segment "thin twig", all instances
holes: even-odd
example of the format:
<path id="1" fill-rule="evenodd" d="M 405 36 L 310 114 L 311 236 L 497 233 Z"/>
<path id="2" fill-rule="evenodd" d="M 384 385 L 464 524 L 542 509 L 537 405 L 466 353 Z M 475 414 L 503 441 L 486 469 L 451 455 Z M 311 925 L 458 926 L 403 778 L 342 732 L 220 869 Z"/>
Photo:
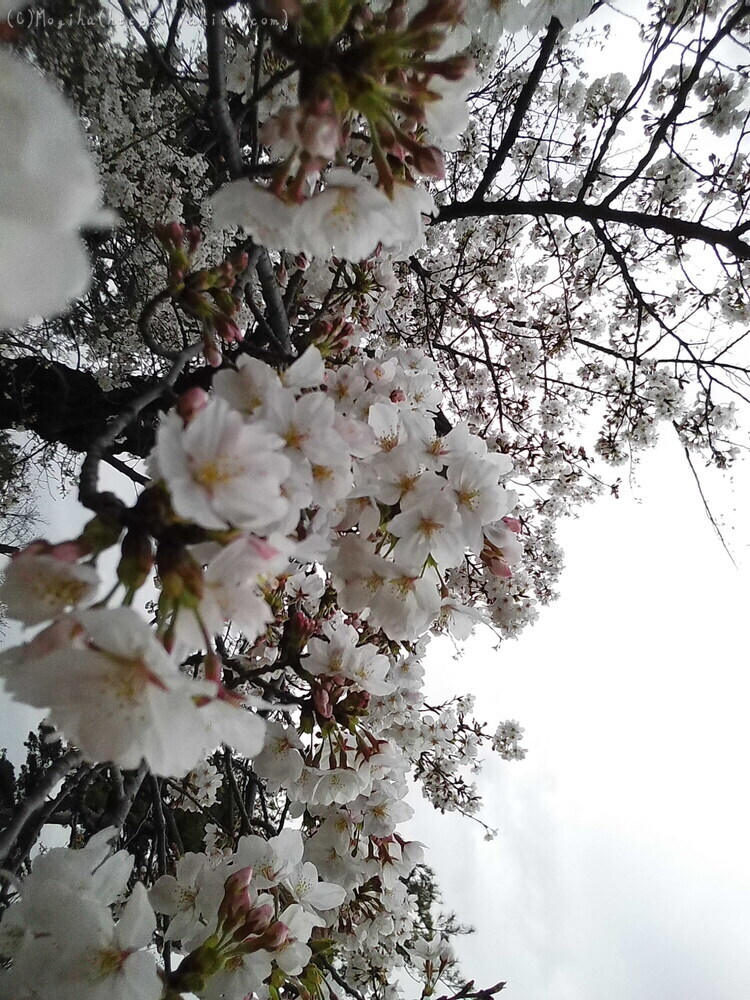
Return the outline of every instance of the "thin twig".
<path id="1" fill-rule="evenodd" d="M 700 497 L 706 514 L 723 548 L 735 569 L 738 569 L 737 565 L 725 540 L 720 528 L 713 515 L 702 487 L 702 485 L 688 448 L 684 447 L 684 452 L 687 462 L 695 480 Z"/>
<path id="2" fill-rule="evenodd" d="M 105 454 L 125 429 L 140 413 L 146 407 L 172 388 L 187 363 L 202 350 L 203 344 L 198 343 L 188 347 L 177 355 L 169 371 L 158 383 L 131 402 L 108 427 L 106 431 L 95 441 L 87 453 L 81 468 L 78 499 L 84 507 L 98 513 L 104 510 L 121 510 L 123 505 L 119 498 L 110 493 L 99 493 L 98 488 L 98 467 Z"/>
<path id="3" fill-rule="evenodd" d="M 241 817 L 241 833 L 248 834 L 252 833 L 251 825 L 251 821 L 246 809 L 245 804 L 238 788 L 233 768 L 232 755 L 231 749 L 226 747 L 223 756 L 226 774 L 227 774 L 232 795 L 235 801 Z"/>

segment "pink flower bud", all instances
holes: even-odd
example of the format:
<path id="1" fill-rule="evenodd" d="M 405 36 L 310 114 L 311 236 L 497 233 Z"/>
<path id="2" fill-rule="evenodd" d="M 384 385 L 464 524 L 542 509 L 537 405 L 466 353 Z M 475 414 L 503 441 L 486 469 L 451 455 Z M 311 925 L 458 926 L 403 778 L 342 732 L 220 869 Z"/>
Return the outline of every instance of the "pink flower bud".
<path id="1" fill-rule="evenodd" d="M 427 2 L 419 12 L 409 22 L 409 31 L 418 31 L 438 25 L 456 25 L 464 18 L 465 10 L 465 0 L 427 0 Z"/>
<path id="2" fill-rule="evenodd" d="M 223 359 L 222 354 L 217 345 L 214 341 L 205 338 L 203 352 L 206 362 L 212 367 L 217 368 L 221 367 Z"/>
<path id="3" fill-rule="evenodd" d="M 437 147 L 429 146 L 415 146 L 410 149 L 412 161 L 415 168 L 421 175 L 433 177 L 442 180 L 445 176 L 445 163 L 442 153 Z"/>
<path id="4" fill-rule="evenodd" d="M 200 412 L 208 405 L 209 399 L 208 393 L 198 387 L 193 387 L 182 394 L 179 398 L 176 407 L 176 411 L 183 421 L 185 426 Z"/>
<path id="5" fill-rule="evenodd" d="M 168 224 L 159 223 L 154 226 L 154 232 L 159 240 L 166 249 L 176 249 L 181 246 L 185 235 L 184 228 L 178 222 L 173 222 Z"/>
<path id="6" fill-rule="evenodd" d="M 507 516 L 502 518 L 503 523 L 513 532 L 517 534 L 521 532 L 522 526 L 520 522 L 517 518 Z"/>
<path id="7" fill-rule="evenodd" d="M 247 866 L 234 873 L 225 881 L 223 898 L 219 908 L 219 922 L 234 926 L 240 923 L 251 910 L 257 898 L 257 893 L 250 888 L 253 872 L 253 866 Z"/>
<path id="8" fill-rule="evenodd" d="M 267 930 L 273 919 L 274 913 L 273 906 L 269 904 L 265 904 L 253 908 L 249 911 L 244 921 L 233 934 L 234 940 L 241 941 L 251 936 L 262 934 Z"/>
<path id="9" fill-rule="evenodd" d="M 289 928 L 278 920 L 268 927 L 260 939 L 261 947 L 269 951 L 273 951 L 279 948 L 287 941 L 289 934 Z"/>
<path id="10" fill-rule="evenodd" d="M 402 389 L 394 389 L 391 393 L 389 397 L 392 402 L 397 403 L 404 402 L 406 399 L 406 395 Z"/>
<path id="11" fill-rule="evenodd" d="M 221 659 L 215 653 L 209 652 L 206 656 L 204 663 L 204 675 L 206 680 L 215 682 L 221 685 L 223 678 L 223 667 Z"/>
<path id="12" fill-rule="evenodd" d="M 300 643 L 300 647 L 311 637 L 317 632 L 317 622 L 302 612 L 297 610 L 292 616 L 290 620 L 291 625 L 294 636 Z"/>
<path id="13" fill-rule="evenodd" d="M 228 343 L 239 342 L 243 340 L 244 334 L 235 323 L 224 315 L 220 314 L 215 317 L 214 324 L 217 332 L 224 341 Z"/>
<path id="14" fill-rule="evenodd" d="M 49 542 L 43 539 L 37 539 L 30 543 L 22 549 L 12 555 L 11 559 L 17 559 L 24 555 L 48 555 L 52 546 Z"/>
<path id="15" fill-rule="evenodd" d="M 325 719 L 330 719 L 332 715 L 329 692 L 321 687 L 315 687 L 312 692 L 312 698 L 313 704 L 318 715 Z"/>
<path id="16" fill-rule="evenodd" d="M 393 0 L 387 12 L 386 24 L 389 30 L 402 31 L 407 22 L 407 0 Z"/>
<path id="17" fill-rule="evenodd" d="M 431 71 L 452 82 L 457 82 L 474 67 L 474 63 L 470 56 L 462 55 L 457 55 L 449 58 L 428 64 Z"/>
<path id="18" fill-rule="evenodd" d="M 505 562 L 498 558 L 488 560 L 487 566 L 491 574 L 499 578 L 508 579 L 512 577 L 512 573 L 509 567 Z"/>
<path id="19" fill-rule="evenodd" d="M 178 248 L 183 244 L 185 237 L 185 230 L 183 226 L 175 221 L 167 225 L 167 232 L 171 241 L 176 248 Z"/>
<path id="20" fill-rule="evenodd" d="M 372 697 L 370 693 L 366 691 L 356 691 L 351 693 L 346 700 L 345 707 L 353 714 L 360 714 L 367 711 Z"/>

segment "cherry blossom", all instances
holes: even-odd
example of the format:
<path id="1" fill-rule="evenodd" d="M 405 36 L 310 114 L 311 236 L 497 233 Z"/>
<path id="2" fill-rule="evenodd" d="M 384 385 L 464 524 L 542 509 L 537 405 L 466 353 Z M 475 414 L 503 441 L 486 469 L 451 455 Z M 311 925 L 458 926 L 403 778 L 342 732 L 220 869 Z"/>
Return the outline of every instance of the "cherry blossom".
<path id="1" fill-rule="evenodd" d="M 98 574 L 92 566 L 77 563 L 70 558 L 61 558 L 61 553 L 46 555 L 44 546 L 34 544 L 14 556 L 5 571 L 3 582 L 0 586 L 0 600 L 6 605 L 9 616 L 28 625 L 33 625 L 56 618 L 65 611 L 90 601 L 96 593 L 100 582 Z"/>
<path id="2" fill-rule="evenodd" d="M 163 477 L 169 487 L 176 513 L 211 528 L 223 528 L 231 525 L 256 531 L 268 531 L 287 514 L 287 502 L 282 494 L 281 485 L 292 470 L 288 459 L 278 453 L 283 445 L 282 439 L 257 423 L 245 425 L 240 414 L 232 410 L 220 399 L 215 399 L 184 428 L 176 414 L 169 414 L 158 428 L 156 448 L 152 460 L 154 474 Z"/>
<path id="3" fill-rule="evenodd" d="M 111 224 L 111 217 L 100 211 L 100 191 L 96 169 L 88 150 L 80 121 L 53 83 L 46 81 L 34 66 L 4 49 L 0 49 L 0 114 L 3 120 L 4 141 L 0 162 L 0 218 L 2 222 L 0 242 L 0 272 L 4 276 L 0 293 L 0 327 L 15 327 L 34 317 L 45 316 L 64 310 L 68 303 L 86 290 L 90 280 L 90 266 L 78 230 Z M 47 261 L 44 282 L 35 277 L 39 259 Z"/>
<path id="4" fill-rule="evenodd" d="M 292 245 L 292 234 L 299 208 L 279 199 L 269 190 L 246 180 L 232 182 L 215 193 L 210 202 L 214 223 L 221 228 L 241 228 L 263 245 L 273 249 Z"/>
<path id="5" fill-rule="evenodd" d="M 391 220 L 389 199 L 365 179 L 346 170 L 336 168 L 327 173 L 325 190 L 303 203 L 295 217 L 290 244 L 310 255 L 328 257 L 333 253 L 348 260 L 358 261 L 370 255 L 383 238 L 390 235 Z"/>
<path id="6" fill-rule="evenodd" d="M 126 768 L 136 768 L 144 758 L 156 773 L 182 776 L 199 758 L 223 740 L 242 749 L 250 757 L 262 748 L 264 726 L 260 719 L 237 703 L 220 700 L 213 683 L 190 679 L 181 673 L 142 618 L 129 608 L 80 612 L 47 630 L 52 641 L 45 643 L 44 633 L 25 647 L 8 652 L 2 665 L 5 684 L 12 697 L 39 708 L 47 708 L 53 724 L 80 748 L 89 761 L 110 760 Z"/>

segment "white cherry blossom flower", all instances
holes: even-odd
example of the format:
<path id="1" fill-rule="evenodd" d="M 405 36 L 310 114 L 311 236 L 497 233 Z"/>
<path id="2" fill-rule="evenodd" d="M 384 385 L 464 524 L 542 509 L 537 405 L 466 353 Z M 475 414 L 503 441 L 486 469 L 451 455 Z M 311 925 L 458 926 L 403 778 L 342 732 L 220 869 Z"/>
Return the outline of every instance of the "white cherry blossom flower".
<path id="1" fill-rule="evenodd" d="M 237 371 L 228 368 L 219 370 L 213 378 L 213 387 L 215 394 L 228 402 L 233 409 L 249 418 L 274 396 L 282 393 L 283 389 L 277 373 L 263 362 L 244 354 L 236 361 Z"/>
<path id="2" fill-rule="evenodd" d="M 4 956 L 12 959 L 10 970 L 0 971 L 0 995 L 43 1000 L 126 1000 L 160 1000 L 163 986 L 156 970 L 155 955 L 149 951 L 156 923 L 144 886 L 137 882 L 116 924 L 108 905 L 125 890 L 132 865 L 132 857 L 120 851 L 108 859 L 109 843 L 117 833 L 111 828 L 100 833 L 81 851 L 58 847 L 36 861 L 29 875 L 20 883 L 20 897 L 4 916 L 0 944 Z"/>
<path id="3" fill-rule="evenodd" d="M 325 368 L 321 354 L 317 347 L 311 345 L 286 369 L 279 374 L 280 383 L 288 388 L 296 390 L 317 388 L 323 385 L 325 378 Z"/>
<path id="4" fill-rule="evenodd" d="M 264 982 L 272 972 L 272 960 L 276 954 L 260 949 L 249 954 L 236 956 L 222 969 L 210 977 L 200 994 L 201 1000 L 244 1000 L 248 997 L 256 996 L 261 997 L 268 996 L 267 987 Z"/>
<path id="5" fill-rule="evenodd" d="M 89 153 L 81 123 L 58 89 L 41 75 L 37 69 L 2 46 L 0 50 L 0 119 L 4 123 L 0 154 L 0 328 L 17 326 L 34 317 L 49 316 L 63 311 L 70 301 L 84 293 L 90 281 L 90 266 L 79 235 L 79 229 L 111 224 L 111 218 L 99 211 L 100 193 L 97 172 Z M 44 280 L 39 280 L 39 262 L 44 260 Z"/>
<path id="6" fill-rule="evenodd" d="M 393 259 L 402 260 L 407 258 L 424 244 L 426 221 L 436 215 L 438 210 L 432 195 L 425 187 L 397 182 L 390 200 L 389 215 L 389 228 L 382 238 L 383 251 Z"/>
<path id="7" fill-rule="evenodd" d="M 295 728 L 270 721 L 267 726 L 266 738 L 263 750 L 255 759 L 254 768 L 259 775 L 264 778 L 272 790 L 290 786 L 300 778 L 303 769 L 302 744 Z"/>
<path id="8" fill-rule="evenodd" d="M 289 936 L 282 946 L 272 953 L 274 960 L 280 969 L 289 976 L 295 976 L 301 973 L 312 957 L 312 952 L 307 943 L 312 933 L 313 928 L 325 926 L 325 921 L 316 915 L 308 912 L 299 904 L 294 903 L 287 907 L 279 916 L 279 921 L 289 929 Z"/>
<path id="9" fill-rule="evenodd" d="M 463 558 L 466 546 L 466 539 L 454 497 L 444 489 L 409 498 L 409 505 L 388 523 L 388 531 L 399 539 L 396 548 L 397 557 L 416 571 L 420 571 L 428 557 L 432 558 L 441 571 L 459 564 Z"/>
<path id="10" fill-rule="evenodd" d="M 269 543 L 252 535 L 243 535 L 221 549 L 209 562 L 203 574 L 203 590 L 196 613 L 192 608 L 180 608 L 176 620 L 176 633 L 178 638 L 193 649 L 205 648 L 204 630 L 210 636 L 220 633 L 227 622 L 231 621 L 251 641 L 261 634 L 274 617 L 260 589 L 260 584 L 273 579 L 287 565 L 288 557 Z M 204 628 L 199 627 L 198 616 Z"/>
<path id="11" fill-rule="evenodd" d="M 425 124 L 442 149 L 453 152 L 459 148 L 459 138 L 466 129 L 469 119 L 469 105 L 468 98 L 471 92 L 481 88 L 481 78 L 474 72 L 464 74 L 457 82 L 434 75 L 429 82 L 429 90 L 438 96 L 437 100 L 428 102 L 425 109 Z"/>
<path id="12" fill-rule="evenodd" d="M 288 504 L 281 491 L 281 485 L 291 472 L 289 460 L 278 453 L 283 445 L 283 440 L 260 424 L 245 424 L 240 414 L 230 409 L 222 399 L 214 399 L 184 427 L 178 415 L 170 413 L 158 427 L 156 446 L 151 458 L 152 471 L 165 479 L 175 510 L 179 515 L 209 528 L 222 529 L 229 525 L 267 533 L 287 514 Z"/>
<path id="13" fill-rule="evenodd" d="M 439 624 L 446 629 L 457 641 L 464 641 L 469 637 L 477 624 L 488 620 L 486 615 L 480 609 L 461 603 L 452 597 L 447 597 L 442 600 L 439 618 Z"/>
<path id="14" fill-rule="evenodd" d="M 382 452 L 387 453 L 391 452 L 406 439 L 406 430 L 399 409 L 390 403 L 375 403 L 369 407 L 367 421 L 374 434 L 376 441 Z"/>
<path id="15" fill-rule="evenodd" d="M 270 888 L 290 875 L 301 861 L 303 853 L 302 831 L 291 829 L 284 829 L 281 833 L 267 841 L 256 835 L 244 836 L 239 841 L 235 858 L 236 869 L 253 866 L 253 884 L 259 888 Z"/>
<path id="16" fill-rule="evenodd" d="M 240 227 L 262 245 L 270 249 L 279 249 L 291 247 L 295 222 L 300 210 L 298 206 L 286 203 L 269 190 L 247 179 L 240 179 L 226 185 L 213 195 L 209 201 L 215 225 L 222 228 Z"/>
<path id="17" fill-rule="evenodd" d="M 305 662 L 306 669 L 316 676 L 325 675 L 338 676 L 355 682 L 362 689 L 374 695 L 389 694 L 393 689 L 393 685 L 385 679 L 390 665 L 387 657 L 378 653 L 371 644 L 358 645 L 359 635 L 352 626 L 331 623 L 324 626 L 323 631 L 327 641 L 314 637 L 308 644 L 309 655 Z"/>
<path id="18" fill-rule="evenodd" d="M 401 799 L 394 798 L 392 791 L 386 787 L 381 790 L 372 794 L 362 801 L 362 809 L 364 817 L 364 830 L 368 835 L 383 838 L 391 836 L 399 824 L 407 821 L 413 817 L 414 809 L 407 803 Z"/>
<path id="19" fill-rule="evenodd" d="M 341 886 L 331 882 L 319 881 L 317 869 L 311 862 L 304 862 L 285 880 L 284 884 L 295 900 L 304 907 L 314 910 L 328 910 L 339 906 L 343 903 L 346 896 L 346 890 Z"/>
<path id="20" fill-rule="evenodd" d="M 192 680 L 180 672 L 143 619 L 129 607 L 80 612 L 47 631 L 59 637 L 49 644 L 43 635 L 4 658 L 2 674 L 11 697 L 39 708 L 48 708 L 53 725 L 78 746 L 88 761 L 111 761 L 124 768 L 135 769 L 144 758 L 155 774 L 180 777 L 218 743 L 227 742 L 251 757 L 262 749 L 264 721 L 238 704 L 219 699 L 216 683 Z"/>
<path id="21" fill-rule="evenodd" d="M 302 203 L 295 217 L 290 245 L 312 256 L 328 257 L 333 253 L 338 257 L 357 262 L 369 256 L 390 228 L 390 199 L 364 178 L 344 168 L 334 168 L 326 176 L 326 189 Z"/>
<path id="22" fill-rule="evenodd" d="M 33 625 L 56 618 L 72 608 L 88 602 L 94 597 L 100 582 L 98 574 L 92 566 L 84 565 L 34 551 L 33 546 L 13 557 L 5 570 L 3 582 L 0 586 L 0 601 L 6 605 L 8 615 L 26 625 Z"/>
<path id="23" fill-rule="evenodd" d="M 174 876 L 166 874 L 159 877 L 149 892 L 149 900 L 154 910 L 171 918 L 164 939 L 171 941 L 179 940 L 193 948 L 215 927 L 219 908 L 224 892 L 224 884 L 229 873 L 225 865 L 212 863 L 207 855 L 189 852 L 177 861 Z"/>
<path id="24" fill-rule="evenodd" d="M 497 469 L 493 462 L 481 461 L 469 454 L 462 461 L 454 462 L 448 467 L 447 478 L 455 497 L 456 506 L 460 517 L 467 545 L 477 555 L 482 547 L 482 526 L 501 519 L 512 510 L 517 501 L 514 492 L 504 490 L 498 483 Z"/>

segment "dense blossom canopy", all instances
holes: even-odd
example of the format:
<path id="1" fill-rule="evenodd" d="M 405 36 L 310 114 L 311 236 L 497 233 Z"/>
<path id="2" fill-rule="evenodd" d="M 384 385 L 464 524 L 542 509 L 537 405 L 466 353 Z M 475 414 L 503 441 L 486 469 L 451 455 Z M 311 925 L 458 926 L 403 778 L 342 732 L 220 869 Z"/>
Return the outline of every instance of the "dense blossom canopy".
<path id="1" fill-rule="evenodd" d="M 610 471 L 670 427 L 687 451 L 726 467 L 737 455 L 735 410 L 749 387 L 741 353 L 748 320 L 747 48 L 750 0 L 653 0 L 626 17 L 598 0 L 161 0 L 156 6 L 120 0 L 117 20 L 98 0 L 51 0 L 41 11 L 10 0 L 0 35 L 0 288 L 3 508 L 15 524 L 38 449 L 75 479 L 90 520 L 74 539 L 30 541 L 9 534 L 0 600 L 28 635 L 0 656 L 0 675 L 11 698 L 47 713 L 26 772 L 3 791 L 0 996 L 21 1000 L 144 1000 L 348 997 L 387 1000 L 446 989 L 488 1000 L 504 983 L 474 994 L 457 967 L 449 939 L 460 927 L 439 912 L 423 846 L 404 835 L 410 779 L 436 807 L 480 820 L 475 775 L 482 749 L 520 761 L 523 730 L 516 720 L 477 722 L 470 693 L 433 706 L 423 688 L 428 643 L 437 634 L 462 642 L 481 624 L 500 640 L 518 635 L 553 595 L 562 557 L 553 535 L 558 518 L 615 484 Z M 615 16 L 640 46 L 640 65 L 620 69 L 608 24 Z M 70 826 L 70 846 L 30 857 L 47 823 Z M 137 484 L 136 500 L 101 488 L 105 463 Z M 599 52 L 612 53 L 612 73 L 591 77 Z"/>

